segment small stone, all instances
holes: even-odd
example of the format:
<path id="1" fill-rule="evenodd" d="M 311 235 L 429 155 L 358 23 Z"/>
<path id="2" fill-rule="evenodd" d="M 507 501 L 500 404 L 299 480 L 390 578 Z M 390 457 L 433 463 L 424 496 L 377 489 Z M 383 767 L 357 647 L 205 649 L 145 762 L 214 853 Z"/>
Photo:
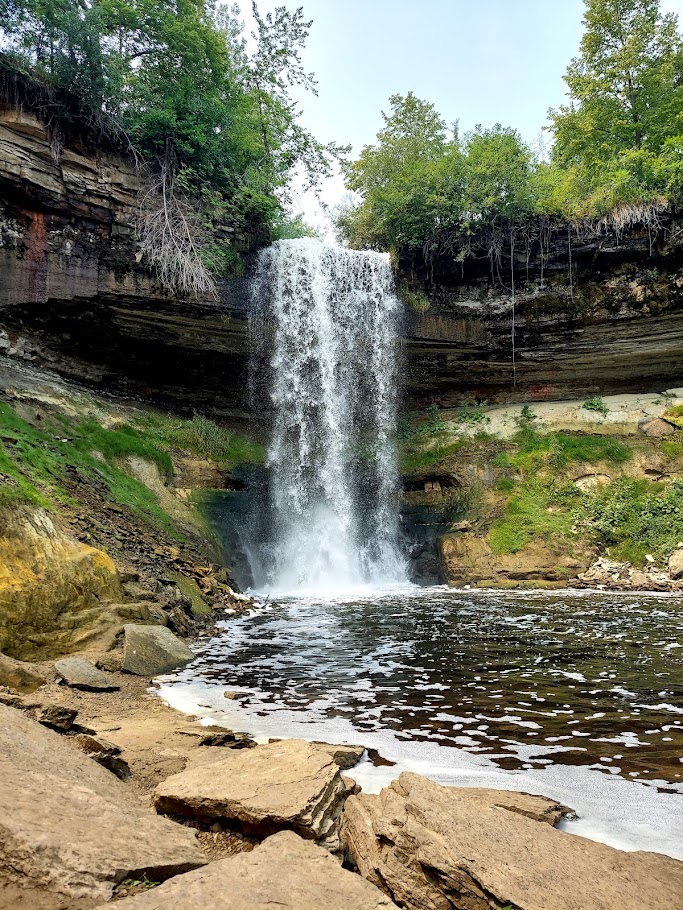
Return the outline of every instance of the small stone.
<path id="1" fill-rule="evenodd" d="M 120 686 L 114 677 L 109 674 L 97 669 L 90 661 L 82 658 L 65 658 L 55 662 L 55 669 L 60 678 L 68 685 L 75 688 L 97 691 L 109 691 L 118 690 Z"/>
<path id="2" fill-rule="evenodd" d="M 150 677 L 161 675 L 183 666 L 194 660 L 194 654 L 180 639 L 164 626 L 155 626 L 127 624 L 123 627 L 125 636 L 122 669 L 133 674 Z"/>
<path id="3" fill-rule="evenodd" d="M 82 733 L 75 737 L 76 743 L 83 752 L 122 780 L 128 780 L 131 775 L 130 769 L 126 761 L 120 758 L 121 748 L 96 735 Z"/>
<path id="4" fill-rule="evenodd" d="M 73 709 L 60 706 L 55 705 L 39 707 L 35 715 L 35 719 L 44 726 L 62 733 L 70 731 L 73 726 L 78 712 Z"/>
<path id="5" fill-rule="evenodd" d="M 365 751 L 363 746 L 345 744 L 341 745 L 329 744 L 315 741 L 317 742 L 313 743 L 328 752 L 337 765 L 342 770 L 347 770 L 355 766 L 361 759 Z"/>
<path id="6" fill-rule="evenodd" d="M 225 747 L 235 749 L 254 748 L 257 744 L 247 733 L 237 733 L 230 731 L 222 731 L 205 734 L 200 740 L 199 745 L 213 747 Z"/>
<path id="7" fill-rule="evenodd" d="M 660 438 L 674 434 L 676 430 L 675 426 L 660 418 L 645 418 L 638 423 L 638 431 L 649 437 Z"/>

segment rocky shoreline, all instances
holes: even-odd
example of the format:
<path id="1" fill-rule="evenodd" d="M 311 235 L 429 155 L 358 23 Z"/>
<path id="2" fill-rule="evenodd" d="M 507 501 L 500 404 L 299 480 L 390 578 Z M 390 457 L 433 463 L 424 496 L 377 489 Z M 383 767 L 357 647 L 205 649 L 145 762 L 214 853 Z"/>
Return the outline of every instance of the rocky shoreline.
<path id="1" fill-rule="evenodd" d="M 645 906 L 670 910 L 683 906 L 683 863 L 655 853 L 626 853 L 555 829 L 556 824 L 572 810 L 540 796 L 467 788 L 445 788 L 416 774 L 404 773 L 377 796 L 363 794 L 353 779 L 353 767 L 363 754 L 362 746 L 336 746 L 290 739 L 258 745 L 247 736 L 202 724 L 167 707 L 151 690 L 151 675 L 96 670 L 93 651 L 86 656 L 32 664 L 13 660 L 15 674 L 0 691 L 0 910 L 93 910 L 113 903 L 132 910 L 192 910 L 196 907 L 251 907 L 331 908 L 447 907 L 476 910 L 513 906 L 525 910 L 632 910 Z M 176 665 L 188 659 L 176 654 Z"/>

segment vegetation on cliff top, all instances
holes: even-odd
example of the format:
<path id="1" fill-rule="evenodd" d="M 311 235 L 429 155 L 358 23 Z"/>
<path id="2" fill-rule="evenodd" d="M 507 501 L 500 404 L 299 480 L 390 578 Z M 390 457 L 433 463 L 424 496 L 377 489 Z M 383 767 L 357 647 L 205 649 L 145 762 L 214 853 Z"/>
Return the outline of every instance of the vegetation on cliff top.
<path id="1" fill-rule="evenodd" d="M 549 160 L 528 146 L 515 129 L 497 124 L 490 129 L 479 126 L 464 136 L 448 126 L 433 105 L 411 94 L 393 96 L 375 145 L 364 147 L 358 159 L 346 167 L 347 187 L 360 194 L 360 203 L 342 211 L 337 219 L 340 232 L 354 247 L 392 250 L 397 256 L 452 254 L 460 261 L 482 248 L 494 259 L 501 256 L 501 246 L 536 238 L 543 243 L 553 217 L 571 222 L 605 219 L 618 229 L 638 221 L 655 222 L 667 205 L 683 203 L 683 43 L 675 14 L 662 15 L 658 0 L 585 0 L 584 33 L 579 56 L 571 62 L 566 74 L 569 102 L 548 113 L 554 142 Z"/>
<path id="2" fill-rule="evenodd" d="M 104 0 L 79 3 L 61 0 L 0 0 L 0 87 L 4 101 L 22 106 L 26 101 L 41 112 L 49 128 L 56 158 L 68 139 L 88 135 L 134 153 L 146 178 L 138 219 L 139 234 L 148 257 L 170 291 L 210 293 L 214 276 L 239 269 L 239 252 L 298 227 L 288 224 L 284 211 L 291 175 L 301 169 L 310 184 L 328 172 L 337 147 L 321 143 L 301 126 L 289 89 L 296 85 L 315 92 L 315 78 L 304 70 L 299 57 L 311 27 L 300 8 L 289 13 L 284 6 L 262 17 L 253 3 L 256 26 L 253 52 L 248 52 L 238 7 L 201 0 Z M 22 76 L 35 80 L 33 88 Z"/>

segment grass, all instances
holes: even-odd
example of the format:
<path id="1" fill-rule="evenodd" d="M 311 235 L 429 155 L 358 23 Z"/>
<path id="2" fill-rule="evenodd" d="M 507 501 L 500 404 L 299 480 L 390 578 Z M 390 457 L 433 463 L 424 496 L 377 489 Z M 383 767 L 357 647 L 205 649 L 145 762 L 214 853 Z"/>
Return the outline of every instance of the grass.
<path id="1" fill-rule="evenodd" d="M 197 414 L 190 420 L 154 413 L 148 413 L 136 418 L 135 425 L 145 437 L 161 447 L 187 451 L 199 456 L 219 461 L 231 467 L 246 463 L 257 464 L 263 463 L 265 456 L 263 446 L 238 434 L 232 432 L 201 415 Z"/>
<path id="2" fill-rule="evenodd" d="M 572 501 L 580 495 L 575 487 L 553 483 L 548 484 L 535 480 L 520 488 L 511 496 L 506 505 L 505 514 L 492 525 L 487 536 L 487 542 L 496 555 L 518 552 L 535 538 L 542 539 L 548 543 L 572 537 L 575 520 Z"/>
<path id="3" fill-rule="evenodd" d="M 161 528 L 176 538 L 180 536 L 174 521 L 162 510 L 154 493 L 126 472 L 119 462 L 125 456 L 134 454 L 150 459 L 165 469 L 170 468 L 170 458 L 139 435 L 122 428 L 108 430 L 92 422 L 76 423 L 61 415 L 46 418 L 38 428 L 19 417 L 8 404 L 0 402 L 0 472 L 11 480 L 0 485 L 0 500 L 4 505 L 19 501 L 31 502 L 46 507 L 56 503 L 75 504 L 72 491 L 75 483 L 103 483 L 113 501 L 129 508 L 154 525 Z"/>
<path id="4" fill-rule="evenodd" d="M 534 473 L 543 468 L 563 469 L 577 462 L 595 463 L 605 461 L 615 464 L 624 464 L 632 458 L 633 454 L 629 446 L 610 436 L 573 434 L 562 432 L 540 433 L 530 426 L 525 426 L 514 436 L 515 451 L 499 453 L 492 461 L 493 466 L 517 470 L 524 474 Z"/>

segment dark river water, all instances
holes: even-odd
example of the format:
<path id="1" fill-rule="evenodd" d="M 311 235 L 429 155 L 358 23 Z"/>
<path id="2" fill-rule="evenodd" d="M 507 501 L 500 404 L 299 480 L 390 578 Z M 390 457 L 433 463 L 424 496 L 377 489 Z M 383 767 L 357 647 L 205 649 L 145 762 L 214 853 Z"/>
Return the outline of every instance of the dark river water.
<path id="1" fill-rule="evenodd" d="M 243 618 L 227 620 L 222 635 L 200 644 L 194 664 L 161 683 L 161 696 L 178 708 L 200 716 L 204 724 L 216 723 L 263 738 L 289 736 L 364 744 L 375 752 L 351 773 L 367 790 L 377 790 L 403 769 L 412 769 L 449 785 L 487 786 L 541 793 L 561 800 L 576 810 L 578 818 L 565 824 L 568 830 L 628 849 L 651 849 L 683 857 L 683 600 L 669 596 L 586 592 L 484 592 L 410 588 L 386 595 L 352 600 L 293 600 L 264 607 Z"/>

